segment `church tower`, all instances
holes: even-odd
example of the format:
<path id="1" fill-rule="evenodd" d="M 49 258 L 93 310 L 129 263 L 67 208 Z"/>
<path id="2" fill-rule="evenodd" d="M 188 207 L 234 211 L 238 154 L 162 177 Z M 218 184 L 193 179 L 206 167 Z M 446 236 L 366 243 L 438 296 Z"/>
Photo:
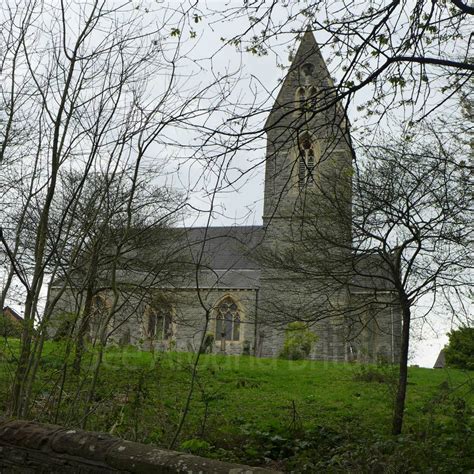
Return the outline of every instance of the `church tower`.
<path id="1" fill-rule="evenodd" d="M 267 142 L 263 220 L 265 235 L 262 251 L 263 265 L 260 292 L 261 321 L 262 355 L 276 356 L 281 349 L 287 324 L 294 321 L 306 322 L 315 331 L 318 341 L 313 358 L 344 359 L 345 350 L 342 319 L 334 316 L 340 307 L 348 307 L 346 288 L 343 282 L 335 286 L 327 274 L 337 265 L 343 265 L 349 261 L 350 245 L 344 245 L 351 237 L 351 196 L 352 152 L 346 116 L 342 106 L 336 100 L 336 89 L 312 32 L 308 29 L 303 36 L 266 123 Z"/>
<path id="2" fill-rule="evenodd" d="M 266 123 L 267 143 L 263 224 L 268 227 L 274 219 L 291 219 L 307 210 L 308 196 L 318 193 L 323 196 L 330 192 L 350 192 L 350 175 L 352 155 L 347 121 L 342 105 L 336 101 L 336 89 L 312 32 L 308 30 L 304 35 Z M 346 195 L 346 201 L 350 203 L 350 195 Z"/>

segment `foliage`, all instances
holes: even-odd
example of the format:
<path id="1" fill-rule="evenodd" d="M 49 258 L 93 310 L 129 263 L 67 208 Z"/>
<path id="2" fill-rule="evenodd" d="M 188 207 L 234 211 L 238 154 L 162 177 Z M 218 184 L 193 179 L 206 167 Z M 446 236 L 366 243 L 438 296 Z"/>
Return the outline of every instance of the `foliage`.
<path id="1" fill-rule="evenodd" d="M 312 349 L 314 344 L 317 340 L 317 336 L 312 332 L 310 330 L 306 324 L 301 322 L 293 322 L 288 324 L 285 334 L 285 339 L 283 349 L 280 355 L 282 359 L 297 360 L 304 359 L 308 357 Z"/>
<path id="2" fill-rule="evenodd" d="M 251 344 L 250 341 L 246 340 L 244 340 L 242 346 L 242 354 L 245 355 L 250 355 L 251 348 Z"/>
<path id="3" fill-rule="evenodd" d="M 474 370 L 474 327 L 469 327 L 465 326 L 450 332 L 449 335 L 449 343 L 444 349 L 446 359 L 446 363 L 448 366 L 463 369 Z"/>
<path id="4" fill-rule="evenodd" d="M 182 451 L 188 452 L 192 454 L 204 456 L 208 453 L 211 447 L 209 443 L 203 440 L 197 439 L 191 439 L 185 441 L 181 443 L 180 447 Z"/>
<path id="5" fill-rule="evenodd" d="M 301 0 L 297 2 L 267 2 L 263 0 L 257 0 L 250 2 L 243 2 L 230 13 L 225 13 L 224 21 L 230 22 L 242 16 L 248 17 L 253 27 L 222 39 L 226 44 L 259 56 L 278 52 L 277 39 L 298 31 L 302 35 L 306 26 L 313 32 L 332 70 L 336 71 L 336 86 L 330 92 L 342 100 L 353 101 L 358 94 L 364 102 L 357 104 L 358 116 L 356 120 L 359 124 L 364 117 L 372 127 L 380 125 L 382 119 L 392 120 L 390 111 L 395 109 L 408 121 L 424 118 L 446 102 L 453 93 L 465 85 L 473 70 L 470 48 L 470 25 L 474 11 L 467 1 L 461 0 L 434 2 L 338 2 Z M 428 96 L 435 97 L 438 102 L 433 106 L 423 99 Z M 318 101 L 318 110 L 323 109 L 325 101 Z M 449 50 L 454 52 L 450 57 L 444 53 Z"/>
<path id="6" fill-rule="evenodd" d="M 367 382 L 384 383 L 390 385 L 396 384 L 397 374 L 396 370 L 396 366 L 387 364 L 379 364 L 375 366 L 373 365 L 363 364 L 358 367 L 357 371 L 354 376 L 354 381 Z"/>
<path id="7" fill-rule="evenodd" d="M 54 325 L 58 327 L 54 335 L 54 340 L 59 341 L 70 336 L 71 330 L 73 327 L 74 323 L 78 316 L 74 313 L 64 313 L 58 314 L 55 318 Z"/>
<path id="8" fill-rule="evenodd" d="M 371 430 L 361 429 L 357 421 L 349 420 L 337 427 L 320 425 L 316 425 L 296 433 L 288 433 L 287 429 L 278 428 L 265 431 L 253 425 L 242 426 L 242 431 L 247 440 L 243 448 L 247 462 L 286 461 L 285 466 L 287 471 L 304 473 L 323 472 L 365 472 L 369 473 L 390 472 L 396 473 L 415 472 L 450 472 L 457 469 L 459 473 L 471 469 L 473 465 L 472 459 L 473 449 L 470 444 L 473 424 L 472 410 L 467 409 L 466 399 L 450 396 L 443 400 L 443 406 L 433 405 L 448 415 L 442 423 L 434 422 L 427 431 L 411 433 L 402 437 L 393 437 Z"/>

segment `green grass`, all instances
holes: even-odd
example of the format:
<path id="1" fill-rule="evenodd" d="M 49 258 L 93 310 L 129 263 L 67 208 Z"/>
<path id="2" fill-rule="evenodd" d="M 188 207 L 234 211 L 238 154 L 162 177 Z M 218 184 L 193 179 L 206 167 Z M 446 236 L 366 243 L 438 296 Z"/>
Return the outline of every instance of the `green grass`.
<path id="1" fill-rule="evenodd" d="M 389 366 L 380 367 L 351 364 L 308 361 L 292 361 L 211 355 L 204 355 L 201 359 L 190 411 L 180 438 L 182 448 L 207 456 L 309 472 L 320 470 L 335 472 L 379 472 L 377 466 L 391 465 L 395 472 L 429 471 L 442 472 L 445 464 L 450 468 L 458 462 L 458 472 L 468 468 L 473 427 L 473 373 L 451 369 L 436 370 L 410 367 L 404 437 L 396 439 L 389 436 L 396 369 Z M 68 376 L 61 404 L 57 411 L 58 389 L 65 358 L 66 345 L 47 343 L 43 356 L 31 416 L 42 421 L 55 421 L 70 426 L 79 426 L 86 410 L 91 409 L 87 429 L 109 432 L 127 439 L 167 446 L 175 431 L 189 387 L 193 355 L 184 353 L 146 353 L 131 348 L 108 350 L 105 356 L 98 388 L 91 406 L 85 406 L 94 352 L 85 359 L 80 378 Z M 18 346 L 16 340 L 0 346 L 0 397 L 5 408 L 8 395 L 8 384 Z M 372 455 L 371 468 L 366 471 L 364 467 Z"/>

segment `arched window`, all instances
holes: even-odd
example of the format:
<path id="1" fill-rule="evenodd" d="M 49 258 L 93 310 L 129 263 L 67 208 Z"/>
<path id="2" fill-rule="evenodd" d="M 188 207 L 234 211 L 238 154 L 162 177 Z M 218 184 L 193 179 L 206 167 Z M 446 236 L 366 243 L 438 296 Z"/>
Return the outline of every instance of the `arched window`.
<path id="1" fill-rule="evenodd" d="M 316 88 L 313 86 L 301 86 L 297 88 L 295 97 L 296 105 L 296 110 L 299 112 L 310 113 L 315 109 L 317 92 Z"/>
<path id="2" fill-rule="evenodd" d="M 305 135 L 299 142 L 298 171 L 298 183 L 301 188 L 305 186 L 314 182 L 315 159 L 314 152 L 314 148 L 309 136 Z"/>
<path id="3" fill-rule="evenodd" d="M 220 302 L 216 309 L 216 340 L 238 341 L 240 338 L 240 326 L 241 322 L 237 304 L 235 302 L 229 295 Z"/>
<path id="4" fill-rule="evenodd" d="M 165 304 L 147 306 L 145 310 L 145 332 L 147 337 L 151 339 L 162 340 L 167 340 L 173 337 L 172 322 L 173 322 L 172 313 L 171 305 Z"/>
<path id="5" fill-rule="evenodd" d="M 296 96 L 297 106 L 300 108 L 302 108 L 306 99 L 306 91 L 304 87 L 299 87 L 296 92 Z"/>
<path id="6" fill-rule="evenodd" d="M 97 295 L 93 297 L 92 302 L 92 312 L 98 314 L 104 314 L 107 310 L 107 304 L 104 296 L 100 295 Z"/>
<path id="7" fill-rule="evenodd" d="M 314 107 L 316 103 L 316 99 L 317 91 L 315 87 L 314 86 L 310 86 L 307 92 L 306 98 L 309 102 L 313 108 L 315 108 Z"/>
<path id="8" fill-rule="evenodd" d="M 309 77 L 313 75 L 314 67 L 314 65 L 310 63 L 306 63 L 301 66 L 301 68 L 302 72 L 305 77 Z"/>

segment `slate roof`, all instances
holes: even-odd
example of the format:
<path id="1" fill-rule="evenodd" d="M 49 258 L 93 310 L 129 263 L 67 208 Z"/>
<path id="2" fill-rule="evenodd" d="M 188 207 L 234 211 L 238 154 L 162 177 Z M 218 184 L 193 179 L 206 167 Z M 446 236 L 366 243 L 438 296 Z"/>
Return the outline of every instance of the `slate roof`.
<path id="1" fill-rule="evenodd" d="M 230 227 L 203 227 L 183 229 L 183 235 L 180 242 L 191 249 L 193 263 L 197 263 L 202 253 L 201 263 L 215 270 L 242 269 L 250 269 L 255 270 L 260 268 L 260 264 L 253 258 L 253 253 L 261 243 L 264 235 L 264 228 L 261 226 L 234 226 Z"/>
<path id="2" fill-rule="evenodd" d="M 185 250 L 193 264 L 197 264 L 202 253 L 200 262 L 203 269 L 200 273 L 200 287 L 253 289 L 258 288 L 262 265 L 256 257 L 256 251 L 263 241 L 266 229 L 262 226 L 230 226 L 221 227 L 175 228 L 179 236 L 176 240 L 179 247 Z M 371 292 L 375 289 L 379 291 L 393 290 L 393 285 L 385 262 L 377 255 L 360 255 L 355 261 L 354 274 L 351 279 L 351 292 Z M 189 288 L 194 287 L 194 281 L 188 281 L 185 286 Z"/>
<path id="3" fill-rule="evenodd" d="M 178 239 L 178 245 L 189 252 L 188 256 L 193 264 L 201 263 L 200 286 L 205 287 L 237 289 L 255 289 L 259 287 L 261 265 L 254 257 L 256 251 L 263 239 L 265 229 L 261 226 L 231 226 L 227 227 L 202 227 L 177 230 L 182 233 Z M 193 282 L 189 281 L 189 287 L 194 287 Z"/>
<path id="4" fill-rule="evenodd" d="M 265 228 L 261 226 L 226 226 L 224 227 L 211 227 L 169 228 L 156 235 L 155 244 L 130 251 L 119 272 L 119 280 L 166 288 L 177 288 L 192 289 L 196 287 L 196 268 L 199 269 L 199 288 L 242 289 L 259 289 L 262 264 L 256 256 L 265 236 Z M 386 268 L 375 255 L 356 258 L 354 273 L 351 280 L 351 291 L 364 293 L 375 290 L 386 290 L 391 288 L 390 281 L 382 275 L 387 274 Z M 165 268 L 170 264 L 170 273 L 164 272 L 164 280 L 155 271 L 155 266 L 159 269 L 161 264 Z M 102 277 L 107 280 L 107 271 Z"/>

